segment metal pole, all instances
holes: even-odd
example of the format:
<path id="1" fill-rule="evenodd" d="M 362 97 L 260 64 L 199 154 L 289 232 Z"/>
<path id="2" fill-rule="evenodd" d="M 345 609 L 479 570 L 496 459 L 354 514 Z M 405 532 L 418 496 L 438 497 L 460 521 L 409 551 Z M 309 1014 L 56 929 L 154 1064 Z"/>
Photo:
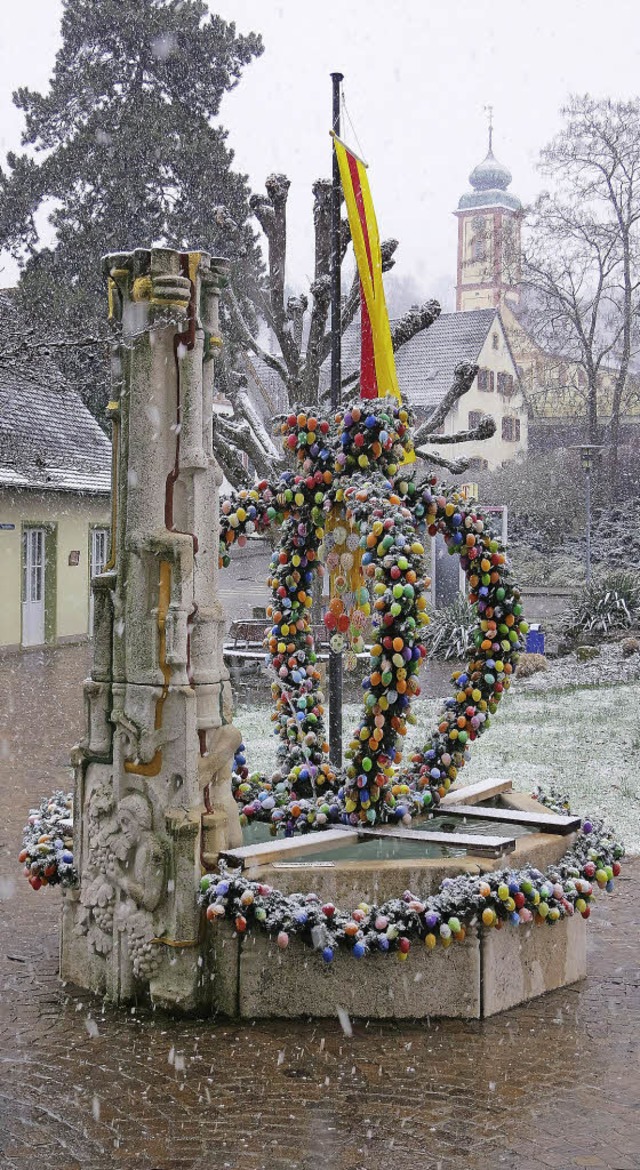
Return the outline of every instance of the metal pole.
<path id="1" fill-rule="evenodd" d="M 586 491 L 586 539 L 585 560 L 586 584 L 589 585 L 591 578 L 591 456 L 590 451 L 588 456 L 585 461 Z"/>
<path id="2" fill-rule="evenodd" d="M 341 275 L 340 252 L 341 230 L 341 195 L 340 178 L 337 157 L 333 149 L 331 220 L 331 404 L 333 411 L 338 407 L 341 395 Z M 335 768 L 342 768 L 342 710 L 343 688 L 343 660 L 341 652 L 336 653 L 330 648 L 329 655 L 329 737 L 330 759 Z M 335 134 L 340 136 L 340 85 L 344 76 L 340 73 L 331 73 L 332 85 L 332 127 Z"/>

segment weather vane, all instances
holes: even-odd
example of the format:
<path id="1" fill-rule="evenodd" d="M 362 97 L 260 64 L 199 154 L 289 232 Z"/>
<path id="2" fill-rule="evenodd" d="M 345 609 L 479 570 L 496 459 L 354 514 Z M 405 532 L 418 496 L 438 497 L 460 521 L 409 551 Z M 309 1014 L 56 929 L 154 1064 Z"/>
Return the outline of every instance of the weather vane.
<path id="1" fill-rule="evenodd" d="M 493 107 L 490 103 L 484 106 L 484 110 L 487 115 L 488 120 L 489 138 L 489 153 L 492 153 L 493 120 Z"/>

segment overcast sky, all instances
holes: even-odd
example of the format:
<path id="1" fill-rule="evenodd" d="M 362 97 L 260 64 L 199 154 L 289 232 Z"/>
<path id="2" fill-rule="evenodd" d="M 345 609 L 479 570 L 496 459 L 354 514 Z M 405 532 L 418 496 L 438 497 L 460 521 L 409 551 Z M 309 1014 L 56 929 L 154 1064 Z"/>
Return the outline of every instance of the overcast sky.
<path id="1" fill-rule="evenodd" d="M 330 71 L 343 71 L 345 100 L 365 156 L 382 235 L 400 238 L 395 274 L 415 278 L 422 298 L 440 294 L 455 275 L 456 223 L 451 213 L 468 184 L 468 172 L 486 154 L 487 126 L 484 106 L 494 105 L 494 152 L 514 173 L 511 190 L 527 202 L 542 185 L 534 167 L 539 151 L 560 125 L 559 110 L 569 92 L 627 98 L 640 91 L 640 17 L 636 0 L 535 0 L 436 0 L 212 0 L 209 6 L 243 30 L 263 33 L 265 55 L 248 67 L 237 89 L 224 98 L 221 119 L 228 128 L 237 163 L 258 191 L 270 171 L 284 171 L 290 176 L 290 283 L 302 286 L 312 267 L 311 184 L 316 177 L 330 174 Z M 19 146 L 21 118 L 10 102 L 16 85 L 46 88 L 58 43 L 61 6 L 56 0 L 22 0 L 0 5 L 0 152 Z M 10 283 L 14 273 L 6 264 L 0 284 Z"/>

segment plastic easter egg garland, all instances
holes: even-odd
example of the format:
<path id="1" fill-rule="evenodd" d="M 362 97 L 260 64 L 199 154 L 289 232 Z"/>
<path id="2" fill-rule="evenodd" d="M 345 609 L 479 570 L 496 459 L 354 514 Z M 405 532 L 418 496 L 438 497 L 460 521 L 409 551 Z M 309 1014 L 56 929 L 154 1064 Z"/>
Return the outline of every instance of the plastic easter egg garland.
<path id="1" fill-rule="evenodd" d="M 43 800 L 38 808 L 31 809 L 23 834 L 23 846 L 18 858 L 23 867 L 24 875 L 34 889 L 54 885 L 75 886 L 78 880 L 73 858 L 73 793 L 67 793 L 57 790 L 50 797 Z"/>
<path id="2" fill-rule="evenodd" d="M 486 728 L 510 682 L 522 634 L 526 632 L 518 590 L 512 581 L 504 550 L 488 529 L 480 512 L 434 478 L 417 484 L 403 458 L 411 443 L 411 413 L 391 398 L 355 403 L 331 420 L 313 419 L 313 430 L 303 409 L 291 414 L 279 427 L 285 450 L 296 457 L 296 470 L 286 470 L 276 484 L 262 483 L 220 502 L 221 564 L 228 564 L 230 547 L 251 523 L 253 533 L 277 523 L 281 542 L 272 557 L 269 582 L 272 597 L 266 641 L 272 673 L 273 721 L 280 740 L 277 778 L 245 778 L 234 790 L 246 818 L 269 820 L 276 831 L 305 832 L 339 822 L 355 825 L 409 820 L 432 810 L 464 765 L 471 744 Z M 371 593 L 376 636 L 364 688 L 362 716 L 350 739 L 344 776 L 337 777 L 329 762 L 324 719 L 324 703 L 310 618 L 314 574 L 322 570 L 321 551 L 332 572 L 344 572 L 340 557 L 349 539 Z M 411 717 L 411 699 L 418 694 L 417 673 L 425 652 L 420 635 L 426 616 L 423 534 L 442 535 L 452 555 L 459 555 L 478 616 L 473 655 L 466 670 L 453 675 L 456 691 L 446 702 L 435 730 L 423 748 L 404 760 L 401 745 Z M 344 611 L 345 581 L 335 591 L 324 623 L 336 649 L 351 626 Z M 274 797 L 274 806 L 265 808 L 264 792 Z"/>
<path id="3" fill-rule="evenodd" d="M 544 873 L 530 867 L 521 871 L 506 870 L 477 877 L 465 875 L 444 880 L 438 893 L 422 899 L 408 891 L 378 907 L 361 902 L 355 909 L 347 912 L 329 903 L 322 905 L 314 893 L 285 895 L 263 883 L 250 881 L 223 868 L 216 874 L 206 874 L 200 882 L 199 901 L 211 926 L 223 917 L 232 921 L 239 935 L 258 927 L 276 938 L 278 949 L 285 950 L 294 935 L 321 952 L 323 962 L 331 963 L 338 948 L 347 949 L 356 960 L 370 954 L 396 952 L 399 959 L 405 960 L 414 944 L 423 944 L 429 950 L 463 941 L 469 926 L 485 930 L 535 923 L 549 927 L 576 913 L 589 919 L 596 890 L 612 891 L 625 850 L 599 818 L 584 818 L 581 831 L 564 857 Z M 19 860 L 34 890 L 50 885 L 77 886 L 79 878 L 73 864 L 72 795 L 57 791 L 30 812 Z M 556 793 L 535 793 L 540 801 L 552 811 L 570 813 L 568 802 Z M 243 744 L 236 751 L 235 766 L 239 776 L 246 773 L 246 758 Z"/>
<path id="4" fill-rule="evenodd" d="M 287 948 L 293 935 L 319 952 L 322 962 L 331 964 L 338 949 L 349 951 L 354 959 L 395 952 L 397 959 L 405 961 L 412 949 L 420 945 L 431 951 L 463 942 L 470 927 L 486 932 L 508 926 L 544 926 L 549 928 L 575 914 L 589 919 L 597 887 L 610 892 L 625 850 L 600 819 L 588 818 L 566 855 L 543 872 L 534 868 L 495 871 L 479 876 L 464 874 L 443 881 L 437 894 L 422 898 L 407 890 L 378 907 L 363 902 L 349 911 L 321 901 L 315 893 L 283 893 L 262 882 L 252 881 L 222 865 L 218 873 L 207 874 L 201 879 L 199 899 L 212 926 L 222 917 L 233 922 L 239 934 L 256 927 L 266 931 L 281 949 Z M 537 794 L 542 804 L 554 811 L 569 812 L 567 802 L 558 803 L 556 794 Z"/>

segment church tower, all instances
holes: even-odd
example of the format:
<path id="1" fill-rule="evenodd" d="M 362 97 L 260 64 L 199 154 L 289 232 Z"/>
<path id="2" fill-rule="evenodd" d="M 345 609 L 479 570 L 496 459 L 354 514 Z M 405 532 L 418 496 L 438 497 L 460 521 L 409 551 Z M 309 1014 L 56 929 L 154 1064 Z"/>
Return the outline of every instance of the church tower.
<path id="1" fill-rule="evenodd" d="M 458 235 L 456 311 L 495 307 L 500 309 L 517 306 L 519 299 L 522 205 L 519 199 L 507 190 L 512 180 L 511 172 L 495 158 L 492 148 L 493 127 L 489 123 L 489 148 L 486 158 L 474 168 L 469 177 L 472 190 L 462 195 L 455 214 L 458 219 Z"/>

